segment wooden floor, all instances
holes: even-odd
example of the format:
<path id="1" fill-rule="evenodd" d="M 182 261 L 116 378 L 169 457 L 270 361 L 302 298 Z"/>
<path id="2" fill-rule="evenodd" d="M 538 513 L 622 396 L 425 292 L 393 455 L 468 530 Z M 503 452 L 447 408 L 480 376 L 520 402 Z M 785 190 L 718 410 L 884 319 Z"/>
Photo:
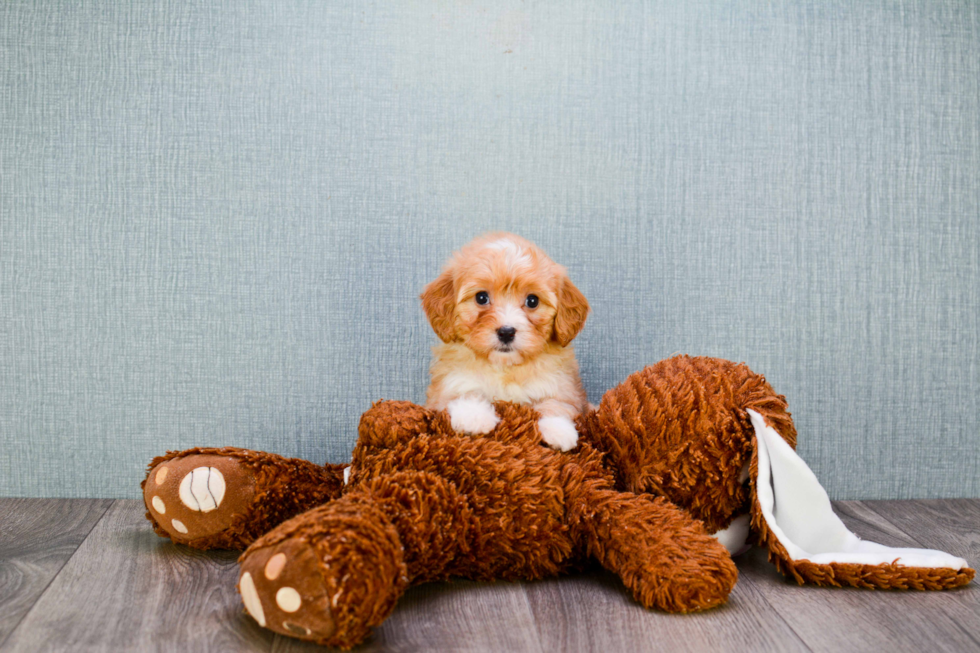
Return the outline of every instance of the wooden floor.
<path id="1" fill-rule="evenodd" d="M 360 650 L 439 651 L 770 651 L 980 651 L 980 583 L 950 592 L 885 592 L 799 587 L 786 581 L 768 563 L 759 549 L 739 557 L 740 579 L 726 606 L 697 615 L 670 615 L 642 609 L 629 598 L 616 577 L 601 571 L 537 582 L 484 584 L 460 581 L 419 586 L 409 591 L 392 616 Z M 124 500 L 0 499 L 0 653 L 19 651 L 300 651 L 320 648 L 270 633 L 246 616 L 234 587 L 237 577 L 236 553 L 203 553 L 176 546 L 152 534 L 139 501 Z M 937 548 L 964 557 L 975 566 L 980 560 L 980 500 L 836 502 L 835 507 L 847 525 L 861 536 L 889 545 Z"/>

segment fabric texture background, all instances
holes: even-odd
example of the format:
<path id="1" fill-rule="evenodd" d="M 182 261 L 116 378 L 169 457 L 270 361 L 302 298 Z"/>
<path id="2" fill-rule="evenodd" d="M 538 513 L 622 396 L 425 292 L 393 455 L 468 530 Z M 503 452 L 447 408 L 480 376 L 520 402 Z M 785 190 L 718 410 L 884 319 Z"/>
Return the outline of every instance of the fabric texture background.
<path id="1" fill-rule="evenodd" d="M 592 401 L 631 372 L 677 352 L 744 360 L 787 396 L 800 434 L 800 452 L 834 498 L 980 497 L 980 4 L 969 0 L 657 2 L 333 2 L 273 1 L 0 2 L 0 495 L 137 497 L 145 463 L 165 450 L 230 444 L 334 463 L 349 460 L 359 415 L 379 398 L 423 400 L 432 335 L 416 298 L 452 250 L 485 230 L 512 230 L 537 242 L 568 270 L 592 303 L 594 313 L 575 345 Z"/>

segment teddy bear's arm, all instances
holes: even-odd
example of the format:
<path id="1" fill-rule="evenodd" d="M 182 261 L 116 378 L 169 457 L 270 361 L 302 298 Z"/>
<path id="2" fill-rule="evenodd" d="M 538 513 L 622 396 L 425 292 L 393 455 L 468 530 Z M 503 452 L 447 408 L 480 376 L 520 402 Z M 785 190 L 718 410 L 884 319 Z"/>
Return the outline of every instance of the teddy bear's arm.
<path id="1" fill-rule="evenodd" d="M 395 448 L 422 434 L 451 431 L 445 411 L 434 411 L 407 401 L 380 401 L 375 403 L 361 417 L 358 430 L 358 440 L 355 448 L 354 460 L 381 450 Z"/>
<path id="2" fill-rule="evenodd" d="M 737 570 L 727 550 L 714 538 L 708 535 L 700 523 L 683 510 L 663 498 L 615 491 L 597 484 L 582 490 L 576 500 L 575 521 L 582 530 L 592 555 L 605 567 L 618 575 L 641 604 L 671 612 L 690 612 L 709 608 L 724 602 L 737 581 Z"/>
<path id="3" fill-rule="evenodd" d="M 539 414 L 530 405 L 499 401 L 492 404 L 499 421 L 495 428 L 485 435 L 474 435 L 460 434 L 453 428 L 449 413 L 445 410 L 434 410 L 406 401 L 378 401 L 362 415 L 358 432 L 359 436 L 353 455 L 354 462 L 384 451 L 398 448 L 421 435 L 472 438 L 484 437 L 502 442 L 511 443 L 523 441 L 536 444 L 542 441 L 542 436 L 537 427 Z"/>

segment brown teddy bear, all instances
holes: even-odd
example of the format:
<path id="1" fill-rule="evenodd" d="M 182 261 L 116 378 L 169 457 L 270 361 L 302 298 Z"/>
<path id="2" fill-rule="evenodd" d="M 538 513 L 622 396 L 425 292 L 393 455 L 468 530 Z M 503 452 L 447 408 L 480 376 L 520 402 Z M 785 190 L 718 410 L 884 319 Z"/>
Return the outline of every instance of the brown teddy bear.
<path id="1" fill-rule="evenodd" d="M 379 401 L 362 416 L 351 466 L 325 465 L 240 449 L 193 449 L 153 459 L 143 486 L 147 515 L 159 535 L 196 548 L 244 548 L 239 586 L 247 611 L 262 625 L 279 633 L 341 647 L 355 646 L 391 613 L 398 598 L 410 584 L 455 577 L 483 580 L 540 578 L 565 572 L 592 558 L 617 575 L 643 606 L 674 612 L 702 610 L 724 603 L 738 576 L 729 551 L 741 548 L 750 528 L 781 571 L 799 581 L 836 586 L 941 589 L 968 584 L 975 573 L 963 560 L 938 551 L 890 548 L 857 539 L 833 514 L 826 493 L 794 452 L 796 433 L 784 398 L 745 366 L 717 359 L 678 356 L 642 370 L 605 394 L 598 408 L 578 418 L 579 446 L 564 454 L 542 445 L 534 409 L 514 404 L 496 403 L 500 424 L 486 436 L 458 435 L 446 415 L 407 402 Z"/>

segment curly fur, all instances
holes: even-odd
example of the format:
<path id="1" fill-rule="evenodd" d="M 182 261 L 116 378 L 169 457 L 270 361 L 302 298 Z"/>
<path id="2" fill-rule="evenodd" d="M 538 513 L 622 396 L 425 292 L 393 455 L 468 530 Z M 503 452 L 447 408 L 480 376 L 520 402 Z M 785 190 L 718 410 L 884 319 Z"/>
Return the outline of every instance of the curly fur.
<path id="1" fill-rule="evenodd" d="M 753 487 L 758 469 L 753 429 L 746 410 L 755 410 L 793 447 L 797 436 L 784 398 L 745 366 L 716 359 L 678 356 L 639 371 L 604 396 L 598 408 L 576 418 L 580 446 L 567 454 L 542 446 L 536 411 L 527 405 L 495 403 L 499 424 L 483 436 L 458 435 L 446 413 L 399 401 L 376 402 L 361 418 L 348 485 L 342 488 L 340 466 L 323 466 L 240 449 L 190 450 L 155 459 L 150 465 L 204 452 L 233 457 L 252 471 L 254 498 L 226 531 L 185 543 L 200 548 L 249 546 L 239 561 L 266 605 L 265 626 L 284 634 L 347 648 L 361 642 L 393 609 L 399 596 L 412 584 L 455 576 L 481 580 L 542 578 L 580 567 L 591 557 L 616 574 L 641 605 L 678 613 L 705 609 L 724 603 L 738 576 L 728 552 L 709 534 L 727 526 L 736 515 L 751 512 L 753 529 L 779 569 L 800 582 L 861 587 L 935 589 L 959 586 L 972 580 L 973 570 L 918 570 L 886 565 L 821 565 L 791 560 L 762 519 Z M 302 590 L 302 606 L 293 612 L 282 609 L 272 597 L 283 584 Z M 281 577 L 265 567 L 279 553 L 288 560 Z M 147 513 L 160 535 L 174 536 L 159 527 Z"/>

